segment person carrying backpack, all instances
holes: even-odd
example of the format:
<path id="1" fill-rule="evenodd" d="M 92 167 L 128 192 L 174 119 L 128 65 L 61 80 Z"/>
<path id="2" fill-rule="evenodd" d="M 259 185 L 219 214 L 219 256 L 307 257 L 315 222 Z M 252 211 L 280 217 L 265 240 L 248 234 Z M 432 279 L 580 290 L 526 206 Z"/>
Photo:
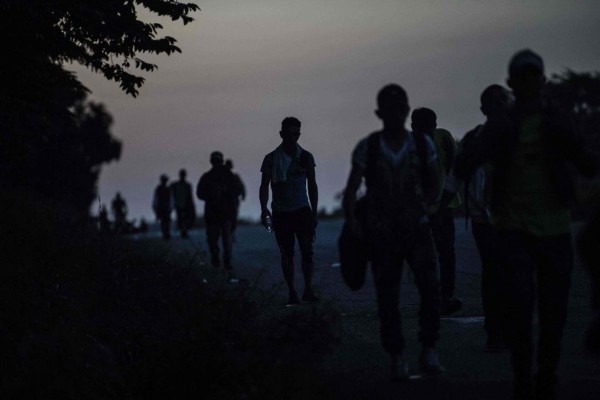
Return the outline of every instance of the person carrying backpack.
<path id="1" fill-rule="evenodd" d="M 383 128 L 360 141 L 352 154 L 352 167 L 344 194 L 343 204 L 347 225 L 354 234 L 366 240 L 376 289 L 381 339 L 384 348 L 391 358 L 391 376 L 392 380 L 405 379 L 409 376 L 408 364 L 403 357 L 404 343 L 399 305 L 400 284 L 404 262 L 409 261 L 421 299 L 419 314 L 419 339 L 423 348 L 418 362 L 423 373 L 433 375 L 442 373 L 446 370 L 440 363 L 434 346 L 439 337 L 440 321 L 440 288 L 437 274 L 436 253 L 427 212 L 428 208 L 438 195 L 439 181 L 435 148 L 431 140 L 423 134 L 413 134 L 404 127 L 410 109 L 406 92 L 397 84 L 390 84 L 381 89 L 377 97 L 377 116 L 383 121 Z M 365 213 L 360 220 L 356 218 L 356 195 L 364 178 L 366 182 Z"/>
<path id="2" fill-rule="evenodd" d="M 239 195 L 239 187 L 231 171 L 224 166 L 223 154 L 217 150 L 210 154 L 211 169 L 202 175 L 197 185 L 196 194 L 199 199 L 205 201 L 204 215 L 207 239 L 212 265 L 217 268 L 221 267 L 221 261 L 218 242 L 222 238 L 223 252 L 223 265 L 226 270 L 231 272 L 233 268 L 231 261 L 232 253 L 232 224 L 235 213 L 236 200 Z"/>

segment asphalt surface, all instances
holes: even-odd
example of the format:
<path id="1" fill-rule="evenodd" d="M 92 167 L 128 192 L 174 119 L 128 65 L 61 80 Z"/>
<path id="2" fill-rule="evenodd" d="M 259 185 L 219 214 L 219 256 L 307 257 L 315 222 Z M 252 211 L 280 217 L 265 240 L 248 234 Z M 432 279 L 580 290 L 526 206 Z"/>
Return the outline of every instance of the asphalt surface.
<path id="1" fill-rule="evenodd" d="M 484 352 L 485 336 L 480 295 L 480 266 L 478 254 L 470 231 L 465 230 L 464 220 L 456 218 L 456 240 L 457 270 L 456 294 L 463 302 L 463 308 L 451 316 L 442 319 L 441 337 L 437 347 L 441 362 L 448 369 L 445 374 L 436 378 L 420 378 L 416 367 L 420 348 L 417 338 L 417 314 L 418 294 L 409 272 L 404 274 L 400 302 L 407 348 L 405 355 L 415 379 L 399 383 L 389 382 L 389 359 L 380 344 L 374 286 L 369 273 L 364 288 L 354 293 L 344 285 L 340 273 L 337 254 L 337 241 L 342 223 L 339 219 L 320 222 L 314 249 L 316 262 L 314 285 L 322 301 L 334 304 L 340 315 L 343 327 L 342 341 L 333 354 L 326 357 L 319 366 L 332 388 L 335 399 L 511 399 L 511 370 L 507 353 L 492 354 Z M 568 321 L 564 335 L 562 357 L 559 367 L 559 399 L 585 400 L 600 399 L 600 357 L 595 358 L 585 354 L 581 345 L 585 329 L 591 317 L 587 273 L 576 260 L 571 290 Z M 260 226 L 239 226 L 234 245 L 234 268 L 237 276 L 252 282 L 274 294 L 273 302 L 279 302 L 283 310 L 287 295 L 279 265 L 279 253 L 274 236 Z M 205 252 L 206 248 L 204 232 L 195 230 L 187 240 L 175 238 L 168 244 L 175 253 Z M 300 294 L 303 289 L 299 250 L 296 256 L 296 287 Z M 153 232 L 138 238 L 142 239 L 158 234 Z"/>

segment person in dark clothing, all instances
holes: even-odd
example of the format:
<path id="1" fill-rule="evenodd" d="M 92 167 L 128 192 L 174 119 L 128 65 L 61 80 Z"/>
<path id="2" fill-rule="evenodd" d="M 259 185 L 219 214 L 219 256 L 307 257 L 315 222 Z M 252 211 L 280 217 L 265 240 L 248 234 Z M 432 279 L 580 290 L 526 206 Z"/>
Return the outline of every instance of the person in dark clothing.
<path id="1" fill-rule="evenodd" d="M 223 267 L 231 274 L 233 269 L 232 262 L 232 222 L 235 215 L 235 202 L 240 193 L 234 175 L 224 165 L 223 155 L 220 151 L 211 152 L 210 159 L 212 168 L 201 176 L 197 186 L 196 193 L 197 197 L 205 202 L 204 215 L 207 239 L 212 265 L 217 268 L 221 266 L 221 261 L 218 242 L 221 237 L 223 249 Z"/>
<path id="2" fill-rule="evenodd" d="M 233 173 L 233 161 L 229 159 L 225 161 L 225 167 L 230 170 L 233 174 L 236 180 L 240 194 L 236 199 L 236 210 L 235 217 L 233 221 L 232 231 L 234 235 L 237 228 L 237 222 L 239 214 L 239 210 L 240 202 L 245 200 L 246 192 L 244 184 L 239 174 Z"/>
<path id="3" fill-rule="evenodd" d="M 186 181 L 187 172 L 184 168 L 179 171 L 179 181 L 173 183 L 170 188 L 177 217 L 177 226 L 180 232 L 182 238 L 187 238 L 189 229 L 192 225 L 196 217 L 194 201 L 191 184 Z"/>
<path id="4" fill-rule="evenodd" d="M 428 210 L 435 245 L 438 257 L 440 272 L 441 294 L 441 315 L 449 315 L 459 310 L 462 306 L 462 302 L 455 297 L 456 263 L 455 242 L 454 209 L 461 203 L 459 198 L 456 194 L 450 203 L 440 206 L 440 199 L 443 187 L 443 183 L 453 164 L 456 144 L 451 134 L 445 129 L 437 129 L 437 116 L 433 110 L 426 108 L 418 108 L 413 111 L 411 115 L 413 133 L 426 135 L 433 141 L 436 150 L 439 175 L 439 184 L 440 192 L 438 197 Z"/>
<path id="5" fill-rule="evenodd" d="M 587 330 L 584 344 L 585 348 L 588 352 L 596 355 L 600 355 L 600 248 L 598 245 L 598 239 L 600 236 L 600 206 L 592 219 L 583 230 L 579 238 L 579 245 L 583 261 L 590 273 L 591 289 L 591 298 L 592 308 L 595 314 Z"/>
<path id="6" fill-rule="evenodd" d="M 471 175 L 465 177 L 465 181 L 459 181 L 452 170 L 446 179 L 440 207 L 445 207 L 464 184 L 464 199 L 467 218 L 471 220 L 472 233 L 479 253 L 482 268 L 481 283 L 481 290 L 482 302 L 485 318 L 484 327 L 487 333 L 486 350 L 490 352 L 497 352 L 502 351 L 506 348 L 505 331 L 506 283 L 505 266 L 499 262 L 500 256 L 498 252 L 496 233 L 491 221 L 490 200 L 490 191 L 492 186 L 491 165 L 487 164 L 472 171 Z M 486 124 L 493 124 L 504 117 L 512 102 L 510 93 L 500 85 L 494 84 L 486 88 L 481 95 L 481 111 L 486 117 Z M 481 138 L 484 125 L 479 125 L 464 136 L 459 144 L 459 153 L 464 150 L 469 153 Z"/>
<path id="7" fill-rule="evenodd" d="M 395 83 L 382 88 L 377 97 L 377 115 L 383 122 L 383 128 L 360 141 L 353 152 L 352 167 L 344 195 L 343 204 L 347 226 L 359 237 L 364 237 L 367 241 L 377 295 L 381 339 L 384 348 L 391 358 L 391 376 L 393 380 L 408 378 L 409 369 L 403 355 L 405 345 L 398 303 L 403 262 L 409 260 L 421 298 L 419 313 L 419 339 L 423 347 L 419 360 L 422 372 L 428 374 L 439 374 L 445 371 L 438 359 L 435 344 L 439 338 L 440 318 L 440 292 L 434 244 L 427 214 L 427 210 L 438 194 L 439 181 L 435 148 L 431 140 L 423 134 L 409 132 L 404 128 L 409 109 L 408 99 L 405 91 Z M 366 219 L 359 222 L 355 215 L 356 196 L 364 177 L 368 191 L 365 198 Z"/>
<path id="8" fill-rule="evenodd" d="M 553 399 L 556 395 L 556 369 L 560 356 L 563 331 L 566 320 L 568 297 L 573 259 L 569 207 L 574 198 L 574 188 L 567 166 L 572 165 L 584 175 L 591 176 L 596 172 L 593 161 L 576 140 L 566 118 L 541 95 L 545 78 L 542 58 L 530 50 L 524 50 L 515 54 L 509 64 L 508 84 L 515 96 L 515 102 L 503 118 L 485 125 L 480 134 L 482 138 L 479 144 L 469 151 L 465 151 L 455 160 L 455 175 L 460 179 L 470 175 L 472 171 L 490 161 L 493 167 L 493 187 L 490 207 L 502 264 L 506 267 L 508 291 L 506 332 L 511 350 L 511 361 L 514 373 L 514 399 Z M 532 324 L 536 296 L 539 310 L 539 344 L 537 350 L 537 371 L 534 371 L 533 330 Z"/>
<path id="9" fill-rule="evenodd" d="M 302 259 L 301 264 L 305 284 L 302 300 L 312 302 L 319 300 L 312 289 L 312 281 L 314 272 L 313 245 L 317 223 L 318 187 L 316 181 L 314 156 L 297 144 L 300 135 L 301 123 L 296 117 L 286 117 L 281 124 L 280 136 L 283 141 L 274 151 L 266 155 L 261 166 L 262 177 L 259 191 L 262 223 L 266 226 L 268 218 L 272 218 L 274 232 L 280 250 L 282 271 L 288 288 L 288 306 L 293 306 L 300 302 L 294 286 L 294 254 L 295 240 L 298 241 Z M 268 208 L 269 184 L 273 193 L 273 199 L 271 205 L 272 215 Z"/>
<path id="10" fill-rule="evenodd" d="M 111 207 L 115 223 L 115 232 L 124 232 L 126 228 L 126 218 L 128 210 L 127 205 L 125 201 L 119 192 L 117 192 L 116 195 L 111 204 Z"/>
<path id="11" fill-rule="evenodd" d="M 104 204 L 100 207 L 100 211 L 98 217 L 98 225 L 100 232 L 101 232 L 105 233 L 110 231 L 110 222 L 108 218 L 108 213 Z"/>
<path id="12" fill-rule="evenodd" d="M 170 228 L 172 205 L 172 195 L 168 185 L 169 177 L 164 174 L 160 176 L 160 184 L 155 188 L 152 207 L 158 220 L 159 220 L 163 239 L 168 240 L 170 239 Z"/>

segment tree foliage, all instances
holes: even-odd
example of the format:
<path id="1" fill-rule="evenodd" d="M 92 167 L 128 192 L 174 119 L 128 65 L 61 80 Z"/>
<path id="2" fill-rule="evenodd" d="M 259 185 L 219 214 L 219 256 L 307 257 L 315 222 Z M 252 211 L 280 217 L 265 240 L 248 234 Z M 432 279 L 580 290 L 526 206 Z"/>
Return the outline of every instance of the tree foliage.
<path id="1" fill-rule="evenodd" d="M 144 22 L 138 17 L 142 10 L 169 18 L 174 21 L 181 20 L 184 25 L 194 20 L 189 15 L 200 8 L 195 4 L 168 0 L 2 0 L 0 8 L 1 20 L 3 27 L 3 40 L 8 47 L 13 47 L 17 55 L 11 61 L 29 60 L 33 57 L 42 57 L 59 64 L 71 62 L 76 62 L 104 75 L 107 79 L 116 81 L 124 91 L 136 97 L 144 81 L 143 77 L 137 75 L 131 70 L 154 71 L 157 66 L 140 58 L 140 54 L 170 54 L 181 51 L 176 45 L 176 40 L 169 36 L 160 36 L 161 24 L 154 22 Z"/>
<path id="2" fill-rule="evenodd" d="M 138 73 L 154 71 L 158 66 L 142 59 L 143 54 L 172 54 L 180 51 L 174 38 L 160 35 L 161 24 L 143 21 L 140 15 L 156 15 L 186 24 L 192 21 L 190 14 L 199 9 L 196 4 L 167 0 L 0 0 L 0 44 L 4 57 L 0 65 L 0 78 L 3 84 L 0 88 L 0 184 L 36 196 L 40 195 L 77 215 L 87 215 L 91 203 L 94 198 L 101 165 L 119 158 L 122 145 L 110 133 L 112 118 L 104 106 L 86 100 L 89 92 L 73 73 L 64 68 L 65 63 L 78 63 L 118 83 L 125 92 L 135 97 L 144 80 Z"/>
<path id="3" fill-rule="evenodd" d="M 600 73 L 596 72 L 587 72 L 579 73 L 571 70 L 567 70 L 561 74 L 555 74 L 547 84 L 545 89 L 547 93 L 561 109 L 573 118 L 584 145 L 589 149 L 600 154 Z"/>

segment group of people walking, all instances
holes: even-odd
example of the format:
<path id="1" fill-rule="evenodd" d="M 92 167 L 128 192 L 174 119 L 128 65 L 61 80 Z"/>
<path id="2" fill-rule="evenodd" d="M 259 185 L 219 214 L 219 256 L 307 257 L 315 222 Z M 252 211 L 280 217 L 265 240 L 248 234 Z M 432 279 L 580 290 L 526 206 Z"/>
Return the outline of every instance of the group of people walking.
<path id="1" fill-rule="evenodd" d="M 507 83 L 513 93 L 499 85 L 491 85 L 481 94 L 481 109 L 487 120 L 464 136 L 454 158 L 451 145 L 443 145 L 444 137 L 435 130 L 435 114 L 429 109 L 418 109 L 412 112 L 412 133 L 404 127 L 410 109 L 406 93 L 399 85 L 388 85 L 378 93 L 376 112 L 384 127 L 359 142 L 352 156 L 352 168 L 344 196 L 345 216 L 355 235 L 367 239 L 376 289 L 383 346 L 391 356 L 392 378 L 401 379 L 408 375 L 398 302 L 402 262 L 406 261 L 412 268 L 421 297 L 419 316 L 419 338 L 423 347 L 419 363 L 424 373 L 440 373 L 445 371 L 434 350 L 440 327 L 440 311 L 460 306 L 454 296 L 454 257 L 451 207 L 456 204 L 460 186 L 464 186 L 464 199 L 482 264 L 482 294 L 488 350 L 499 350 L 508 345 L 514 374 L 514 399 L 553 400 L 556 394 L 556 373 L 566 316 L 573 257 L 569 209 L 574 197 L 574 187 L 568 168 L 573 167 L 585 176 L 594 176 L 596 167 L 593 160 L 576 141 L 568 123 L 569 118 L 561 114 L 543 95 L 544 67 L 542 57 L 529 50 L 523 50 L 510 59 Z M 364 177 L 367 186 L 365 218 L 356 218 L 356 194 Z M 537 347 L 537 363 L 534 363 L 533 318 L 536 301 L 539 309 L 539 341 Z M 437 277 L 435 251 L 439 254 L 440 281 Z"/>
<path id="2" fill-rule="evenodd" d="M 510 350 L 514 379 L 514 399 L 555 399 L 556 373 L 565 321 L 573 260 L 569 208 L 575 194 L 569 168 L 573 167 L 586 177 L 596 174 L 595 162 L 576 141 L 566 118 L 543 96 L 544 66 L 542 58 L 528 49 L 513 55 L 508 68 L 508 89 L 494 83 L 482 92 L 480 102 L 485 121 L 467 133 L 457 145 L 449 131 L 438 128 L 435 111 L 420 107 L 411 112 L 406 91 L 396 83 L 383 87 L 377 95 L 377 115 L 383 126 L 360 141 L 352 152 L 350 172 L 342 201 L 347 227 L 353 236 L 366 242 L 377 294 L 381 341 L 391 360 L 391 379 L 400 380 L 409 377 L 409 362 L 403 357 L 405 344 L 398 301 L 404 262 L 411 268 L 420 295 L 419 334 L 422 350 L 418 362 L 422 373 L 436 375 L 445 371 L 434 347 L 439 338 L 440 316 L 458 311 L 463 304 L 455 295 L 456 257 L 454 247 L 454 211 L 463 201 L 482 264 L 482 295 L 488 351 Z M 314 272 L 313 249 L 317 226 L 318 192 L 313 155 L 298 144 L 302 124 L 296 117 L 286 117 L 281 124 L 281 144 L 263 158 L 259 193 L 262 223 L 274 232 L 281 256 L 281 268 L 288 290 L 288 306 L 319 300 L 312 286 Z M 195 195 L 205 202 L 205 220 L 212 265 L 232 270 L 231 247 L 239 200 L 246 196 L 242 181 L 227 167 L 220 152 L 210 154 L 212 169 L 200 177 Z M 179 181 L 169 186 L 164 174 L 155 192 L 154 208 L 168 239 L 170 211 L 175 208 L 181 233 L 184 238 L 195 214 L 191 188 L 182 169 Z M 294 280 L 294 250 L 296 240 L 300 250 L 304 289 L 300 298 Z M 536 301 L 539 309 L 539 342 L 534 363 L 533 317 Z M 364 180 L 367 194 L 360 200 L 356 197 Z M 222 263 L 217 242 L 220 236 L 223 243 Z M 410 114 L 411 130 L 405 128 Z"/>
<path id="3" fill-rule="evenodd" d="M 231 257 L 231 247 L 233 234 L 236 227 L 240 201 L 245 199 L 246 194 L 244 185 L 239 175 L 232 172 L 233 164 L 231 160 L 224 161 L 222 152 L 216 151 L 210 154 L 211 169 L 202 175 L 197 185 L 195 193 L 197 198 L 205 202 L 204 215 L 208 243 L 211 256 L 211 262 L 214 267 L 223 267 L 227 270 L 232 270 Z M 169 185 L 169 177 L 164 174 L 160 176 L 160 182 L 154 192 L 152 207 L 160 224 L 163 238 L 168 241 L 171 236 L 171 214 L 175 209 L 177 220 L 177 226 L 182 238 L 189 238 L 188 231 L 193 225 L 196 218 L 196 213 L 192 185 L 186 180 L 187 171 L 182 168 L 179 172 L 179 180 Z M 223 244 L 222 258 L 219 247 L 219 239 Z"/>
<path id="4" fill-rule="evenodd" d="M 448 131 L 438 128 L 435 112 L 426 108 L 416 108 L 410 115 L 412 132 L 405 128 L 410 109 L 407 93 L 398 84 L 387 85 L 378 92 L 376 114 L 382 121 L 382 127 L 359 142 L 352 153 L 352 166 L 344 194 L 343 205 L 347 226 L 355 237 L 366 241 L 377 294 L 381 341 L 391 360 L 391 378 L 406 379 L 409 373 L 408 361 L 403 356 L 405 344 L 399 308 L 400 281 L 404 262 L 412 269 L 421 298 L 419 316 L 421 351 L 419 366 L 424 374 L 439 374 L 445 371 L 435 350 L 440 328 L 440 316 L 460 309 L 462 303 L 455 295 L 454 209 L 463 201 L 482 263 L 482 295 L 488 351 L 510 350 L 514 379 L 514 399 L 553 400 L 556 395 L 556 372 L 566 318 L 570 277 L 573 264 L 569 207 L 574 198 L 574 187 L 568 168 L 574 167 L 583 176 L 592 176 L 597 172 L 594 160 L 577 142 L 566 117 L 543 96 L 544 67 L 542 58 L 529 49 L 514 54 L 509 64 L 507 84 L 512 91 L 500 85 L 490 85 L 481 94 L 481 110 L 486 120 L 466 134 L 457 146 Z M 311 286 L 313 272 L 312 241 L 315 236 L 318 193 L 315 177 L 315 162 L 312 154 L 297 145 L 302 123 L 295 118 L 289 117 L 282 121 L 280 146 L 263 159 L 260 191 L 261 217 L 264 224 L 272 223 L 281 253 L 282 270 L 289 289 L 288 305 L 299 303 L 294 284 L 294 238 L 298 239 L 305 282 L 303 301 L 317 300 Z M 536 362 L 534 362 L 533 317 L 536 301 L 539 309 L 539 337 Z M 357 194 L 364 180 L 367 190 L 363 199 L 357 200 Z M 273 194 L 271 211 L 268 207 L 269 183 Z"/>

